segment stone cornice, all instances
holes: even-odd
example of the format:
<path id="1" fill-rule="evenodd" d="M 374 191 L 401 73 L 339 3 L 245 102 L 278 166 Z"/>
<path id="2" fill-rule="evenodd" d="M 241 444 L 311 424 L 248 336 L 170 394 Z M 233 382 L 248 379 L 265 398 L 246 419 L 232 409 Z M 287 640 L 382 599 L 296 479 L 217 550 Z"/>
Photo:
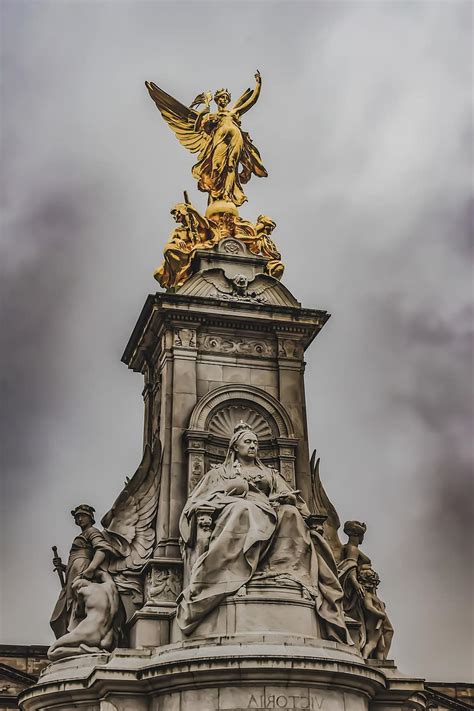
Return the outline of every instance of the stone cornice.
<path id="1" fill-rule="evenodd" d="M 166 324 L 179 324 L 186 323 L 195 328 L 200 324 L 205 324 L 211 327 L 243 330 L 251 332 L 278 334 L 285 333 L 299 335 L 304 349 L 308 347 L 330 316 L 327 311 L 261 304 L 232 303 L 231 308 L 229 302 L 210 298 L 167 293 L 158 293 L 148 296 L 123 354 L 122 361 L 130 368 L 137 372 L 141 372 L 150 352 L 154 350 L 161 331 Z"/>

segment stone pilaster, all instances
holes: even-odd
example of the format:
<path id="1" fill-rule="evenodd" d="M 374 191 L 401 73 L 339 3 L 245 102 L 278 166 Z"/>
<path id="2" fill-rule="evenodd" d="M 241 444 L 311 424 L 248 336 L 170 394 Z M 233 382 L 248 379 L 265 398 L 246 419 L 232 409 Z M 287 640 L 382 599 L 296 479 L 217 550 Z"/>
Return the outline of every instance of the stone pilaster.
<path id="1" fill-rule="evenodd" d="M 183 577 L 183 564 L 181 558 L 154 558 L 149 561 L 143 570 L 144 580 L 144 606 L 134 614 L 129 626 L 129 639 L 131 648 L 156 647 L 169 644 L 171 636 L 171 626 L 176 610 L 176 599 L 182 589 Z"/>

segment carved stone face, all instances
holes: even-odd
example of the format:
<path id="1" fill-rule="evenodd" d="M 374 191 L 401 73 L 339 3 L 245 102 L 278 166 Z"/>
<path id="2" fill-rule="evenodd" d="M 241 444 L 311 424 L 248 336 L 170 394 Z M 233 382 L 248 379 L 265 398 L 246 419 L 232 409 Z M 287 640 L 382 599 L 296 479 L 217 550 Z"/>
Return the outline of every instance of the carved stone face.
<path id="1" fill-rule="evenodd" d="M 207 514 L 202 513 L 197 516 L 197 523 L 199 527 L 203 530 L 208 531 L 211 529 L 212 523 L 212 517 L 208 514 Z"/>
<path id="2" fill-rule="evenodd" d="M 178 204 L 172 209 L 170 214 L 172 215 L 175 221 L 179 224 L 185 225 L 187 220 L 187 211 L 182 205 Z"/>
<path id="3" fill-rule="evenodd" d="M 232 279 L 234 284 L 235 288 L 238 293 L 245 294 L 248 285 L 249 279 L 245 275 L 239 274 Z"/>
<path id="4" fill-rule="evenodd" d="M 86 530 L 88 528 L 92 525 L 92 520 L 91 516 L 83 512 L 78 512 L 74 517 L 75 522 L 82 530 Z"/>
<path id="5" fill-rule="evenodd" d="M 364 565 L 359 569 L 358 574 L 358 579 L 366 588 L 375 589 L 378 587 L 380 580 L 378 575 L 369 565 Z"/>
<path id="6" fill-rule="evenodd" d="M 257 456 L 258 444 L 258 440 L 257 435 L 250 431 L 246 431 L 237 441 L 234 445 L 234 449 L 238 455 L 246 459 L 253 459 Z"/>

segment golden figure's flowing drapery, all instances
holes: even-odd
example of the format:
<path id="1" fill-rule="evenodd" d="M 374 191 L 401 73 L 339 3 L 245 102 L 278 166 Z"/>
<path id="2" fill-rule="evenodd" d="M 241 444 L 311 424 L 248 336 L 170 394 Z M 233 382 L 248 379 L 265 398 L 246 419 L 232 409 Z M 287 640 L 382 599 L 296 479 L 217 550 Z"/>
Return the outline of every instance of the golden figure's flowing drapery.
<path id="1" fill-rule="evenodd" d="M 209 113 L 209 104 L 200 112 L 185 106 L 169 95 L 152 82 L 145 82 L 151 97 L 180 142 L 193 153 L 198 153 L 198 160 L 191 172 L 198 182 L 198 189 L 209 194 L 209 203 L 218 200 L 229 201 L 240 207 L 247 199 L 241 185 L 248 182 L 253 174 L 260 177 L 267 176 L 259 151 L 253 144 L 249 134 L 241 130 L 241 116 L 257 102 L 260 93 L 261 77 L 257 71 L 255 88 L 246 90 L 231 109 L 227 108 L 230 101 L 230 93 L 223 89 L 216 92 L 214 99 L 218 107 L 217 113 Z"/>

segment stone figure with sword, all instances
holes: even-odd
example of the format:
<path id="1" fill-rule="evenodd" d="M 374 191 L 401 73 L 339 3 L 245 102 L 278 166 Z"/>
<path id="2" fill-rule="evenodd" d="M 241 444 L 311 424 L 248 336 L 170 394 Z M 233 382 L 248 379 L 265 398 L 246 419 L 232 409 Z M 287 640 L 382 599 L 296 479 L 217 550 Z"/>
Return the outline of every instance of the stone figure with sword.
<path id="1" fill-rule="evenodd" d="M 77 578 L 93 579 L 96 573 L 105 561 L 108 554 L 115 558 L 118 554 L 105 538 L 102 532 L 93 525 L 95 521 L 94 517 L 95 509 L 87 504 L 81 504 L 71 511 L 74 521 L 81 528 L 81 533 L 74 538 L 71 548 L 67 565 L 64 564 L 58 554 L 57 547 L 53 547 L 53 561 L 54 569 L 58 574 L 62 589 L 51 618 L 51 627 L 58 638 L 76 626 L 83 615 L 77 604 L 72 585 Z"/>

